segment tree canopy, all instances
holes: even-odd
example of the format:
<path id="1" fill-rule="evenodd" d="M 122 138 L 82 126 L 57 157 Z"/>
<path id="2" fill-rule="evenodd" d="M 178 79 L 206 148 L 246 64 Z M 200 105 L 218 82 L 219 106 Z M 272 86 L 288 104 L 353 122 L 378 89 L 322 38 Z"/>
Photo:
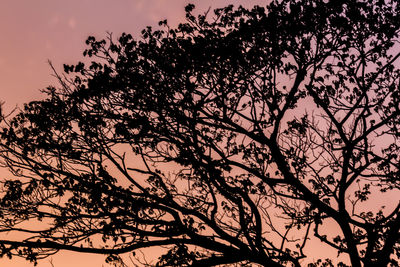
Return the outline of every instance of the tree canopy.
<path id="1" fill-rule="evenodd" d="M 271 1 L 267 8 L 256 6 L 251 9 L 229 6 L 199 15 L 194 12 L 194 5 L 186 6 L 186 20 L 174 29 L 162 20 L 158 29 L 146 28 L 139 40 L 125 33 L 116 40 L 110 36 L 104 40 L 88 37 L 85 64 L 64 65 L 64 73 L 57 74 L 59 85 L 44 90 L 44 100 L 30 102 L 10 118 L 4 118 L 0 136 L 0 156 L 2 165 L 10 170 L 13 175 L 1 181 L 0 206 L 0 233 L 0 255 L 25 257 L 34 262 L 62 250 L 105 254 L 109 263 L 122 264 L 119 255 L 153 248 L 160 253 L 151 264 L 159 266 L 211 266 L 223 264 L 256 264 L 264 266 L 378 266 L 399 266 L 400 250 L 400 161 L 400 98 L 399 43 L 400 5 L 397 0 L 303 0 Z M 334 252 L 335 258 L 325 255 L 318 247 Z"/>

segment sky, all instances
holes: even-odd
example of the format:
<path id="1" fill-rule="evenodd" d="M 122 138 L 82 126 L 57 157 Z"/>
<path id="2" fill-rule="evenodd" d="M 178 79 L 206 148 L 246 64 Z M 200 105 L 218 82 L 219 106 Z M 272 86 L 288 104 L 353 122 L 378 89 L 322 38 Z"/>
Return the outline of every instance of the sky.
<path id="1" fill-rule="evenodd" d="M 207 0 L 198 1 L 176 0 L 71 0 L 67 1 L 55 0 L 0 0 L 0 30 L 1 34 L 0 51 L 0 100 L 6 102 L 6 109 L 10 109 L 16 104 L 20 105 L 27 102 L 41 97 L 39 90 L 56 83 L 48 63 L 49 59 L 53 63 L 57 70 L 61 71 L 64 63 L 75 63 L 82 58 L 82 53 L 84 49 L 84 42 L 90 34 L 100 38 L 105 37 L 108 31 L 116 37 L 123 32 L 127 32 L 137 36 L 141 29 L 149 25 L 156 26 L 158 21 L 167 18 L 171 24 L 175 25 L 184 19 L 184 6 L 190 2 L 195 3 L 199 11 L 205 11 L 209 8 L 220 7 L 232 3 L 238 4 L 242 1 L 226 0 L 219 0 L 215 1 Z M 245 5 L 263 4 L 266 0 L 246 0 Z"/>
<path id="2" fill-rule="evenodd" d="M 122 32 L 130 33 L 136 37 L 144 27 L 149 25 L 157 28 L 157 22 L 167 18 L 171 25 L 176 25 L 184 20 L 184 6 L 189 3 L 194 3 L 198 12 L 204 12 L 211 7 L 211 9 L 232 4 L 250 7 L 256 4 L 265 6 L 266 0 L 248 0 L 244 1 L 222 0 L 107 0 L 0 0 L 0 101 L 5 103 L 4 108 L 6 112 L 17 106 L 22 107 L 24 103 L 42 98 L 40 91 L 50 85 L 57 85 L 48 61 L 52 62 L 57 71 L 61 72 L 64 64 L 74 64 L 83 58 L 82 53 L 85 47 L 84 42 L 89 35 L 104 39 L 109 31 L 117 38 Z M 38 263 L 38 267 L 50 267 L 85 266 L 107 266 L 104 262 L 104 257 L 78 254 L 70 252 L 64 252 Z M 27 267 L 33 265 L 23 260 L 15 258 L 11 261 L 4 259 L 0 259 L 0 266 L 9 267 Z"/>
<path id="3" fill-rule="evenodd" d="M 267 0 L 0 0 L 0 102 L 4 102 L 5 112 L 9 111 L 16 107 L 22 107 L 25 102 L 41 99 L 44 95 L 39 91 L 51 85 L 57 85 L 48 62 L 50 60 L 57 71 L 62 72 L 64 64 L 73 64 L 83 59 L 82 53 L 85 48 L 85 40 L 90 35 L 104 39 L 109 31 L 116 39 L 124 31 L 137 37 L 142 29 L 147 26 L 157 27 L 158 21 L 168 19 L 170 25 L 175 26 L 180 22 L 184 21 L 184 6 L 189 3 L 194 3 L 198 13 L 230 4 L 241 5 L 250 7 L 256 4 L 265 6 Z M 39 262 L 38 267 L 84 267 L 108 266 L 104 261 L 104 256 L 66 252 L 61 252 L 49 258 Z M 30 267 L 34 265 L 22 259 L 14 258 L 12 260 L 0 259 L 0 267 Z M 0 173 L 0 178 L 4 178 L 4 173 Z"/>

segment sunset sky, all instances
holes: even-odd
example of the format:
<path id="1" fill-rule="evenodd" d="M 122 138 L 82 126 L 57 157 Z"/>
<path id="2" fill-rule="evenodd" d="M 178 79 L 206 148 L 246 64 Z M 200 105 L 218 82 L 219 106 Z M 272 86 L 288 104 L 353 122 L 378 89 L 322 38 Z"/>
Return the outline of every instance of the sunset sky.
<path id="1" fill-rule="evenodd" d="M 31 100 L 40 98 L 39 90 L 56 82 L 51 76 L 52 72 L 47 62 L 49 60 L 53 63 L 57 70 L 61 71 L 63 63 L 74 63 L 82 59 L 82 53 L 84 49 L 84 42 L 89 35 L 93 35 L 99 38 L 105 37 L 107 32 L 111 32 L 116 37 L 123 32 L 127 32 L 137 36 L 141 29 L 148 25 L 157 26 L 158 21 L 167 18 L 171 25 L 175 25 L 184 19 L 184 6 L 191 2 L 196 4 L 198 11 L 206 11 L 209 7 L 213 8 L 227 5 L 233 3 L 237 5 L 242 1 L 224 0 L 211 1 L 163 0 L 118 0 L 114 1 L 98 0 L 72 0 L 68 1 L 54 0 L 0 0 L 0 30 L 1 34 L 0 51 L 0 76 L 1 100 L 6 102 L 6 109 Z M 244 0 L 246 6 L 265 3 L 265 0 Z"/>
<path id="2" fill-rule="evenodd" d="M 82 59 L 82 53 L 84 49 L 84 42 L 89 35 L 93 35 L 99 38 L 105 37 L 107 32 L 112 32 L 114 37 L 118 37 L 121 32 L 128 32 L 137 37 L 141 29 L 148 25 L 156 26 L 158 21 L 167 19 L 172 26 L 184 20 L 184 7 L 188 2 L 196 4 L 198 12 L 203 12 L 210 8 L 221 7 L 231 3 L 237 5 L 241 3 L 248 7 L 258 4 L 265 5 L 265 0 L 230 1 L 224 0 L 211 1 L 207 0 L 188 1 L 184 0 L 93 0 L 0 0 L 0 97 L 0 101 L 5 101 L 5 110 L 11 111 L 15 106 L 21 107 L 25 102 L 42 98 L 39 90 L 51 85 L 56 85 L 55 79 L 51 76 L 52 72 L 47 62 L 51 61 L 56 69 L 61 72 L 63 63 L 72 64 Z M 52 257 L 53 267 L 82 266 L 107 266 L 104 262 L 104 256 L 93 256 L 64 252 Z M 34 266 L 23 260 L 15 258 L 11 261 L 4 259 L 0 260 L 0 266 L 21 267 Z M 38 263 L 38 267 L 51 267 L 50 258 Z"/>

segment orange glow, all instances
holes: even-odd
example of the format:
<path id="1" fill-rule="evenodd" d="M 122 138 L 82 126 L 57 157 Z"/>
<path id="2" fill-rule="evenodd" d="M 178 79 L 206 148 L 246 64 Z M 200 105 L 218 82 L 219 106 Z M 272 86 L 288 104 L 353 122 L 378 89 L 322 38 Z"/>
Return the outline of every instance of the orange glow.
<path id="1" fill-rule="evenodd" d="M 255 5 L 266 5 L 267 0 L 243 0 L 239 1 L 225 0 L 122 0 L 118 1 L 98 0 L 77 0 L 67 1 L 39 0 L 31 1 L 15 0 L 13 1 L 0 1 L 0 30 L 1 34 L 0 51 L 0 100 L 5 102 L 5 113 L 11 111 L 15 106 L 22 107 L 25 102 L 42 98 L 39 90 L 51 85 L 57 85 L 56 81 L 52 76 L 52 71 L 48 63 L 48 59 L 52 62 L 57 71 L 62 72 L 62 64 L 73 64 L 83 59 L 82 53 L 87 36 L 93 35 L 99 38 L 106 36 L 107 32 L 112 32 L 114 37 L 118 37 L 121 32 L 128 32 L 135 36 L 146 26 L 151 25 L 157 28 L 157 22 L 166 18 L 173 27 L 184 20 L 184 6 L 189 3 L 195 3 L 198 12 L 204 12 L 211 9 L 228 5 L 233 2 L 237 5 L 241 4 L 247 7 Z M 62 252 L 50 258 L 37 263 L 39 267 L 50 267 L 52 262 L 55 267 L 80 266 L 107 266 L 102 255 L 79 254 L 71 252 Z M 17 258 L 10 260 L 3 258 L 0 262 L 0 266 L 13 267 L 23 267 L 34 266 L 25 260 Z M 1 178 L 7 178 L 7 173 L 1 172 Z"/>
<path id="2" fill-rule="evenodd" d="M 269 0 L 124 0 L 113 1 L 105 0 L 75 0 L 65 1 L 43 0 L 26 1 L 20 0 L 0 1 L 0 30 L 2 38 L 0 44 L 0 103 L 4 101 L 5 114 L 29 101 L 43 98 L 39 90 L 51 85 L 57 86 L 57 82 L 47 61 L 51 61 L 57 72 L 62 73 L 63 64 L 73 64 L 84 60 L 82 53 L 85 48 L 85 40 L 90 34 L 99 38 L 105 38 L 109 32 L 116 40 L 123 31 L 137 37 L 143 28 L 149 25 L 158 28 L 157 22 L 166 18 L 173 28 L 180 22 L 184 21 L 184 6 L 189 3 L 193 3 L 197 6 L 195 13 L 201 13 L 214 8 L 225 6 L 233 2 L 237 5 L 241 4 L 248 7 L 258 4 L 264 6 Z M 98 266 L 109 266 L 104 262 L 105 256 L 63 251 L 39 262 L 37 267 Z M 308 260 L 317 259 L 320 255 L 329 256 L 334 259 L 337 255 L 336 251 L 332 253 L 327 245 L 315 240 L 311 240 L 307 249 L 312 251 Z M 29 267 L 34 265 L 20 258 L 7 259 L 3 257 L 0 261 L 0 267 Z M 393 204 L 398 204 L 395 200 L 399 199 L 398 191 L 394 191 L 393 195 L 384 195 L 394 199 L 377 198 L 375 203 L 376 207 Z M 339 229 L 335 223 L 327 223 L 322 230 L 335 232 Z M 0 179 L 10 178 L 5 170 L 0 169 Z M 150 251 L 148 258 L 153 259 L 157 254 Z M 10 240 L 14 237 L 7 235 Z M 360 208 L 367 208 L 361 204 Z"/>

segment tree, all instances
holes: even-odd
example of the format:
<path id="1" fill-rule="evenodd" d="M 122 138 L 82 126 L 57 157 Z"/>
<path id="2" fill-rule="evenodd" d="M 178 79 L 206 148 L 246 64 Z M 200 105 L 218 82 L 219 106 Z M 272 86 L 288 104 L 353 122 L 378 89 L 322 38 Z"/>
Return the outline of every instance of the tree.
<path id="1" fill-rule="evenodd" d="M 4 119 L 1 134 L 1 160 L 15 177 L 2 181 L 0 231 L 21 236 L 20 240 L 1 238 L 0 254 L 22 256 L 33 262 L 62 250 L 106 254 L 109 262 L 118 262 L 120 254 L 153 247 L 159 248 L 158 266 L 211 266 L 221 264 L 257 264 L 265 266 L 330 266 L 334 264 L 358 266 L 398 266 L 400 255 L 400 207 L 398 195 L 400 187 L 400 130 L 399 45 L 400 5 L 396 0 L 357 1 L 283 0 L 271 2 L 266 9 L 256 6 L 252 9 L 228 7 L 214 10 L 214 14 L 193 15 L 193 4 L 186 7 L 186 22 L 173 29 L 163 20 L 159 30 L 144 29 L 140 41 L 125 33 L 116 42 L 110 35 L 107 40 L 87 39 L 88 48 L 84 53 L 92 62 L 64 66 L 64 74 L 58 75 L 60 86 L 47 88 L 45 100 L 30 102 L 10 119 Z M 336 261 L 312 253 L 316 242 L 327 245 L 341 257 Z M 386 199 L 386 208 L 377 206 L 378 199 Z"/>

